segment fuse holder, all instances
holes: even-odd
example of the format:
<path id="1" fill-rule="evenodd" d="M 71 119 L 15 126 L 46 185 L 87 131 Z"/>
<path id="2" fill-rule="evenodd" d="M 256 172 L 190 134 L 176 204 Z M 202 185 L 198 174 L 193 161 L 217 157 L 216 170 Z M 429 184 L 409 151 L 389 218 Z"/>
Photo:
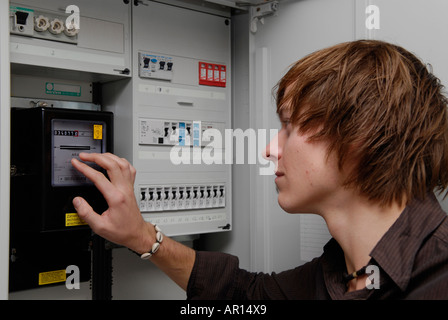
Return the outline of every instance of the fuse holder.
<path id="1" fill-rule="evenodd" d="M 222 87 L 226 87 L 226 65 L 222 64 L 218 64 L 203 62 L 199 62 L 199 84 L 202 85 Z"/>

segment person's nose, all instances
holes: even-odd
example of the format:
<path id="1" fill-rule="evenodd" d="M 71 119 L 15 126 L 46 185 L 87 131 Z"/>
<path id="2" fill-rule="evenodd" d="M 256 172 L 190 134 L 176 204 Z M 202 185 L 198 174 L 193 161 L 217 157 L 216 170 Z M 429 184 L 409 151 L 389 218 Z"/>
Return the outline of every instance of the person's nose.
<path id="1" fill-rule="evenodd" d="M 281 150 L 279 144 L 279 133 L 277 133 L 267 146 L 265 148 L 263 152 L 263 158 L 270 161 L 274 162 L 275 166 L 275 171 L 277 171 L 277 166 L 279 158 L 280 160 L 281 154 Z"/>

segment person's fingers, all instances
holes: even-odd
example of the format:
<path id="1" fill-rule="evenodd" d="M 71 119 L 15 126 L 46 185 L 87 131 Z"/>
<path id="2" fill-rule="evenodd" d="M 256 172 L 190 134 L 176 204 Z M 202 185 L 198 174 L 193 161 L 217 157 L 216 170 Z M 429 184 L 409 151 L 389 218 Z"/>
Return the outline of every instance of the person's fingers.
<path id="1" fill-rule="evenodd" d="M 125 158 L 121 158 L 117 156 L 114 154 L 109 153 L 105 153 L 104 156 L 114 161 L 116 161 L 121 170 L 123 175 L 128 181 L 132 183 L 132 186 L 134 183 L 136 170 L 135 169 Z"/>
<path id="2" fill-rule="evenodd" d="M 86 200 L 81 197 L 75 197 L 72 202 L 77 212 L 79 217 L 84 221 L 91 227 L 93 231 L 95 231 L 100 223 L 100 215 L 98 215 L 88 203 Z"/>
<path id="3" fill-rule="evenodd" d="M 128 186 L 131 182 L 133 186 L 133 178 L 130 172 L 131 172 L 129 168 L 130 166 L 129 162 L 120 158 L 115 155 L 108 153 L 101 154 L 97 153 L 80 153 L 79 158 L 84 161 L 94 162 L 107 171 L 107 173 L 112 183 L 121 186 Z"/>
<path id="4" fill-rule="evenodd" d="M 84 163 L 76 159 L 72 159 L 71 162 L 74 167 L 80 172 L 86 176 L 90 181 L 92 181 L 97 188 L 104 196 L 107 202 L 112 199 L 113 199 L 114 195 L 114 189 L 112 183 L 100 172 L 96 170 Z"/>

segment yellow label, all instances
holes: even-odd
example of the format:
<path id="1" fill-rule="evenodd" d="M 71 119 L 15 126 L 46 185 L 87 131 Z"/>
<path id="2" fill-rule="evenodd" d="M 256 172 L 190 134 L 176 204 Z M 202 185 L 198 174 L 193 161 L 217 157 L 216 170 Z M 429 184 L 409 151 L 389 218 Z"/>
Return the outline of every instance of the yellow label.
<path id="1" fill-rule="evenodd" d="M 79 217 L 77 213 L 66 213 L 65 224 L 66 228 L 67 227 L 84 225 L 88 224 L 87 223 Z"/>
<path id="2" fill-rule="evenodd" d="M 63 270 L 59 270 L 40 273 L 39 274 L 39 285 L 44 285 L 54 283 L 62 282 L 66 281 L 66 271 L 65 269 Z"/>
<path id="3" fill-rule="evenodd" d="M 95 124 L 94 126 L 93 133 L 93 138 L 96 140 L 102 140 L 102 134 L 103 130 L 102 129 L 102 125 Z"/>

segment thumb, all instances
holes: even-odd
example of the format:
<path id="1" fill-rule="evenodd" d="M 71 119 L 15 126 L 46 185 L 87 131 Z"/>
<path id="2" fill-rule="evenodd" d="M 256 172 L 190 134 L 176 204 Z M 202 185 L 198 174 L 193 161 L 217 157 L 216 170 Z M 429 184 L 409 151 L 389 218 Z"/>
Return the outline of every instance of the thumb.
<path id="1" fill-rule="evenodd" d="M 75 197 L 72 202 L 80 218 L 90 225 L 91 228 L 94 229 L 98 222 L 98 218 L 99 216 L 88 203 L 88 202 L 81 197 Z"/>

